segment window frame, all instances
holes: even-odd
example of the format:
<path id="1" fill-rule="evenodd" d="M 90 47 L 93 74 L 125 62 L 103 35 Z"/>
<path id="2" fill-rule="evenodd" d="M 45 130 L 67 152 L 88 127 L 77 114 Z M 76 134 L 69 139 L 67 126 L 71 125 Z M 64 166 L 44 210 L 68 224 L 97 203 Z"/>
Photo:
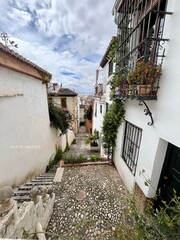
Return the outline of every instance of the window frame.
<path id="1" fill-rule="evenodd" d="M 100 112 L 102 115 L 102 108 L 103 110 L 102 104 L 100 104 Z"/>
<path id="2" fill-rule="evenodd" d="M 131 123 L 125 120 L 125 124 L 124 135 L 122 151 L 122 158 L 134 176 L 135 176 L 138 162 L 140 148 L 141 144 L 142 134 L 142 129 Z M 129 152 L 130 151 L 132 152 Z"/>
<path id="3" fill-rule="evenodd" d="M 68 108 L 67 107 L 67 99 L 68 98 L 65 97 L 61 98 L 61 107 L 64 109 Z"/>
<path id="4" fill-rule="evenodd" d="M 109 62 L 108 67 L 108 77 L 113 74 L 113 62 L 112 58 Z"/>

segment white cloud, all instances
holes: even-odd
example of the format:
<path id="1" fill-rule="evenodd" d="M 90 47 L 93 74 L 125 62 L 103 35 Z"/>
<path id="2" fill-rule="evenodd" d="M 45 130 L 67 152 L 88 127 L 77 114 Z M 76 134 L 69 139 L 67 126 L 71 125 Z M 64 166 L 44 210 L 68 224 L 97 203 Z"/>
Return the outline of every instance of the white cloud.
<path id="1" fill-rule="evenodd" d="M 18 52 L 29 59 L 47 70 L 53 74 L 53 80 L 63 84 L 63 86 L 70 87 L 81 93 L 90 91 L 89 90 L 95 83 L 95 71 L 98 66 L 100 59 L 96 60 L 96 58 L 91 61 L 86 60 L 94 56 L 103 55 L 111 39 L 112 35 L 116 34 L 116 29 L 111 12 L 115 0 L 81 0 L 77 1 L 67 0 L 23 0 L 0 0 L 0 15 L 1 13 L 0 25 L 5 27 L 1 30 L 6 31 L 9 35 L 13 36 L 19 44 Z M 74 74 L 77 78 L 70 75 L 66 76 L 61 73 L 65 69 L 66 69 Z"/>
<path id="2" fill-rule="evenodd" d="M 23 27 L 28 26 L 28 25 L 32 20 L 31 14 L 25 11 L 13 8 L 13 9 L 8 15 L 12 20 L 12 25 L 15 18 L 16 20 L 16 24 L 18 24 L 18 25 Z"/>

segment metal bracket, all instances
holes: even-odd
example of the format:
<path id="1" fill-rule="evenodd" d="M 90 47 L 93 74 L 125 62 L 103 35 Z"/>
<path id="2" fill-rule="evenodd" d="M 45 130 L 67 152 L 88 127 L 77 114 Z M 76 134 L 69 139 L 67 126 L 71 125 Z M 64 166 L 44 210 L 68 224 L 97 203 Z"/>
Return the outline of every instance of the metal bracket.
<path id="1" fill-rule="evenodd" d="M 139 102 L 139 106 L 143 106 L 143 103 L 146 108 L 144 110 L 145 115 L 149 115 L 151 119 L 151 122 L 146 123 L 150 126 L 152 126 L 154 124 L 154 120 L 153 119 L 152 114 L 149 108 L 145 102 L 146 101 L 140 100 Z"/>

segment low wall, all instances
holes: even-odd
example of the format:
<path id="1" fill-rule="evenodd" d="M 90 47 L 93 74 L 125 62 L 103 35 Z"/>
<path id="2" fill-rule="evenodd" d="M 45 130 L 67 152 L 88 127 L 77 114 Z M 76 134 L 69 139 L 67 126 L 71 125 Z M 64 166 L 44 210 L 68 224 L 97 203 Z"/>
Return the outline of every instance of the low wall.
<path id="1" fill-rule="evenodd" d="M 17 204 L 18 203 L 11 198 L 13 192 L 11 187 L 5 187 L 0 190 L 0 238 L 13 239 L 33 239 L 33 236 L 40 240 L 46 240 L 44 233 L 48 225 L 53 209 L 55 199 L 55 195 L 52 191 L 52 187 L 47 188 L 45 187 L 42 188 L 41 193 L 35 186 L 30 192 L 30 197 L 32 201 L 22 203 L 18 210 Z"/>
<path id="2" fill-rule="evenodd" d="M 57 143 L 56 145 L 62 149 L 64 151 L 66 148 L 68 142 L 69 147 L 70 146 L 75 137 L 75 135 L 73 131 L 68 129 L 66 134 L 64 134 L 62 135 L 60 131 L 61 130 L 56 130 L 54 129 L 52 130 L 54 139 L 57 139 Z"/>

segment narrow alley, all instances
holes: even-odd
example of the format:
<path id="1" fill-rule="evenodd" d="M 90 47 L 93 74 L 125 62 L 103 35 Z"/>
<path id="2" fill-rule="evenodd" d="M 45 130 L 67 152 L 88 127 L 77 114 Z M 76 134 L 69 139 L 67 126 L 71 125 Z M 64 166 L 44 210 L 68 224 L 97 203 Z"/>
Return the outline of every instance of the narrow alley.
<path id="1" fill-rule="evenodd" d="M 122 209 L 121 199 L 126 191 L 124 186 L 115 168 L 111 165 L 93 165 L 95 166 L 72 167 L 65 167 L 61 183 L 55 183 L 54 186 L 56 197 L 53 214 L 50 221 L 47 231 L 48 235 L 47 240 L 55 239 L 89 240 L 98 239 L 113 239 L 112 236 L 117 226 L 120 222 L 120 220 Z M 71 145 L 69 152 L 74 155 L 82 153 L 88 155 L 90 151 L 84 143 L 84 139 L 87 134 L 81 128 L 76 137 L 77 141 L 76 145 Z"/>

